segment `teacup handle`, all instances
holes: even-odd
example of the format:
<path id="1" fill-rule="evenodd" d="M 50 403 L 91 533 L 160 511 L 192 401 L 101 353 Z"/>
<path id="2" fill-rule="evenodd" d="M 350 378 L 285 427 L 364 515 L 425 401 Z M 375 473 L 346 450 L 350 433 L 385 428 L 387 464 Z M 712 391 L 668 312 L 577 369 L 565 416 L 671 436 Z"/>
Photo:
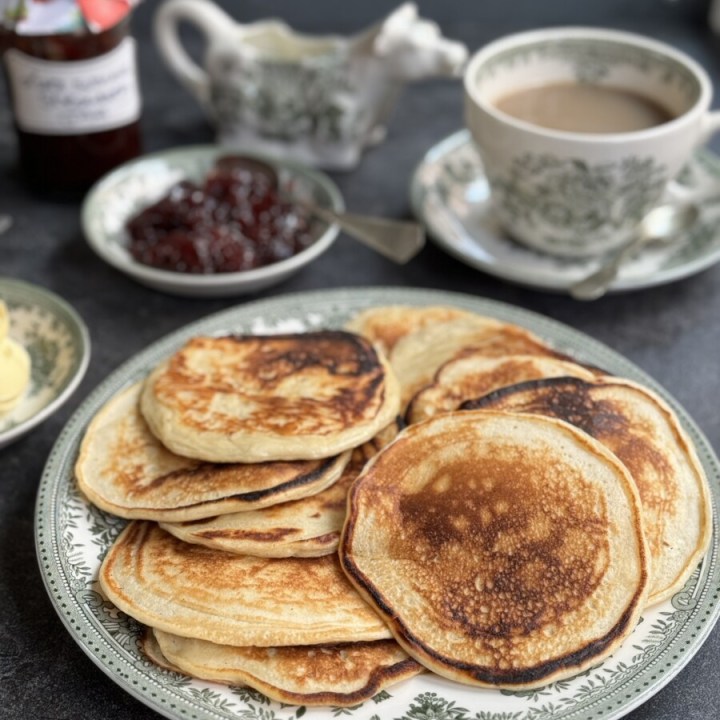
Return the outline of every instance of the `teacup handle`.
<path id="1" fill-rule="evenodd" d="M 192 60 L 181 44 L 178 31 L 179 22 L 185 21 L 196 25 L 205 36 L 207 43 L 212 42 L 213 36 L 226 35 L 229 27 L 234 27 L 235 23 L 223 10 L 208 0 L 167 0 L 157 11 L 153 23 L 156 43 L 168 66 L 180 81 L 204 106 L 208 106 L 210 91 L 208 74 Z"/>
<path id="2" fill-rule="evenodd" d="M 712 135 L 713 135 L 720 130 L 720 111 L 707 112 L 702 119 L 702 125 L 698 144 L 702 145 L 708 142 Z"/>
<path id="3" fill-rule="evenodd" d="M 708 201 L 716 201 L 720 200 L 720 192 L 714 188 L 711 190 L 699 190 L 693 187 L 687 187 L 674 180 L 668 184 L 667 191 L 670 201 L 685 203 L 690 203 L 701 204 Z M 706 145 L 713 135 L 720 130 L 720 110 L 706 113 L 701 122 L 701 126 L 696 146 L 698 148 Z"/>

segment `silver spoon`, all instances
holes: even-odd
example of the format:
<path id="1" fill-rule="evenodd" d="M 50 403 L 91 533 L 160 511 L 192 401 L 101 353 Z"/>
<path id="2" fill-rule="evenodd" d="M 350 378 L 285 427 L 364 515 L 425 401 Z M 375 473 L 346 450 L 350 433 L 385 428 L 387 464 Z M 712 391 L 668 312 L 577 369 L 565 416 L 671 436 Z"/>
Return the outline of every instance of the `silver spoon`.
<path id="1" fill-rule="evenodd" d="M 417 223 L 409 221 L 400 221 L 364 215 L 358 215 L 345 212 L 339 212 L 304 201 L 293 200 L 322 220 L 331 224 L 337 224 L 345 233 L 398 264 L 405 264 L 420 251 L 426 242 L 423 228 Z"/>
<path id="2" fill-rule="evenodd" d="M 579 300 L 592 300 L 603 296 L 618 273 L 621 266 L 637 249 L 650 242 L 670 242 L 696 222 L 699 215 L 699 208 L 695 203 L 669 204 L 658 206 L 646 214 L 640 223 L 633 238 L 596 270 L 584 278 L 569 287 L 569 292 L 572 297 Z"/>
<path id="3" fill-rule="evenodd" d="M 401 221 L 378 217 L 339 212 L 299 197 L 288 187 L 282 187 L 276 168 L 269 163 L 254 157 L 239 155 L 228 155 L 218 159 L 216 164 L 219 168 L 232 171 L 244 170 L 265 177 L 267 182 L 278 190 L 283 198 L 306 209 L 310 213 L 325 222 L 338 225 L 345 233 L 398 264 L 405 264 L 420 251 L 425 243 L 425 235 L 423 227 L 418 223 L 410 221 Z"/>

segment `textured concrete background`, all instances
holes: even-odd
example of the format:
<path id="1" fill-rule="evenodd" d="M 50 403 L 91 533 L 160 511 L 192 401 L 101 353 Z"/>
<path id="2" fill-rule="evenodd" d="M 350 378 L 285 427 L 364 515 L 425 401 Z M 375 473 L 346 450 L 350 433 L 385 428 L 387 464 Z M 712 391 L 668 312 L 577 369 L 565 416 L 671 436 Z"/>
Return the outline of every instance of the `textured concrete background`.
<path id="1" fill-rule="evenodd" d="M 83 316 L 92 334 L 93 356 L 89 371 L 73 401 L 28 436 L 0 453 L 0 718 L 126 720 L 158 717 L 108 679 L 82 652 L 61 624 L 45 593 L 35 559 L 33 536 L 33 508 L 37 484 L 48 452 L 74 407 L 114 368 L 151 342 L 186 323 L 234 304 L 231 300 L 177 299 L 143 288 L 99 261 L 84 242 L 79 226 L 78 205 L 40 202 L 25 191 L 14 172 L 15 142 L 5 102 L 0 103 L 0 212 L 12 212 L 16 221 L 11 231 L 0 237 L 0 272 L 48 287 L 68 299 Z M 398 268 L 344 237 L 329 253 L 281 287 L 257 296 L 339 286 L 398 286 L 449 289 L 512 303 L 547 315 L 583 331 L 618 350 L 658 380 L 688 409 L 715 447 L 720 448 L 720 411 L 718 407 L 720 332 L 720 266 L 671 285 L 582 305 L 565 297 L 518 288 L 466 267 L 430 245 L 407 267 Z M 581 3 L 572 1 L 429 0 L 419 3 L 424 14 L 440 21 L 447 36 L 462 39 L 471 49 L 514 29 L 569 23 L 602 25 L 637 30 L 675 44 L 699 60 L 720 84 L 720 46 L 705 28 L 706 3 L 695 0 L 671 2 L 645 0 Z M 404 94 L 385 143 L 368 153 L 356 172 L 336 176 L 350 210 L 402 217 L 409 214 L 407 186 L 412 170 L 427 148 L 461 126 L 461 87 L 457 81 L 434 81 L 413 87 Z M 140 67 L 145 106 L 143 126 L 147 150 L 212 140 L 212 133 L 192 99 L 167 72 L 152 45 L 148 23 L 158 3 L 147 1 L 135 14 L 135 33 L 140 43 Z M 635 720 L 717 719 L 720 706 L 720 631 L 716 630 L 684 671 L 667 687 L 630 715 Z M 223 3 L 238 20 L 278 14 L 305 31 L 355 31 L 391 9 L 395 3 L 273 0 Z"/>

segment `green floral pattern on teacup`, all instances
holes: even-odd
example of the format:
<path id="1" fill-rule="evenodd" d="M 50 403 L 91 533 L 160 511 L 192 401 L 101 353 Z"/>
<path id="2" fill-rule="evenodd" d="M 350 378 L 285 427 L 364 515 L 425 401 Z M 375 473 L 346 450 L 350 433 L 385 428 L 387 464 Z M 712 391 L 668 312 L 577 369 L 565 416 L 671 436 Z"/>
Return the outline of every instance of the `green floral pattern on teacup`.
<path id="1" fill-rule="evenodd" d="M 652 158 L 631 156 L 616 162 L 589 164 L 579 159 L 562 159 L 546 153 L 527 153 L 514 160 L 507 174 L 491 176 L 491 181 L 500 213 L 516 227 L 520 222 L 543 236 L 544 242 L 557 247 L 583 248 L 587 234 L 610 238 L 620 229 L 635 226 L 659 198 L 667 179 L 667 170 Z"/>

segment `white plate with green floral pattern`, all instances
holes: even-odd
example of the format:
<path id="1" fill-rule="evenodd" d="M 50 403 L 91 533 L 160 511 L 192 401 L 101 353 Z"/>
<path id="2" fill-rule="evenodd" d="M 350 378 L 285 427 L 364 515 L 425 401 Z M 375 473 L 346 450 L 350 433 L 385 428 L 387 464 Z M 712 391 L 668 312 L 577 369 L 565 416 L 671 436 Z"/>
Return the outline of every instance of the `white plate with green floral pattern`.
<path id="1" fill-rule="evenodd" d="M 0 298 L 8 307 L 10 319 L 9 335 L 28 351 L 31 361 L 31 376 L 30 383 L 21 400 L 12 410 L 0 416 L 0 448 L 17 439 L 52 414 L 69 398 L 84 376 L 90 358 L 90 342 L 87 328 L 72 307 L 56 295 L 42 288 L 14 279 L 0 277 Z"/>
<path id="2" fill-rule="evenodd" d="M 627 360 L 600 343 L 564 325 L 522 309 L 465 295 L 421 290 L 377 289 L 338 290 L 283 296 L 239 306 L 196 322 L 158 341 L 123 365 L 95 390 L 71 418 L 50 455 L 40 485 L 36 513 L 36 542 L 41 571 L 52 602 L 72 636 L 92 659 L 120 686 L 165 716 L 190 720 L 284 720 L 303 717 L 313 720 L 331 720 L 340 716 L 361 720 L 431 720 L 556 720 L 567 718 L 616 719 L 649 698 L 675 676 L 702 645 L 720 612 L 720 568 L 717 529 L 710 550 L 682 591 L 669 600 L 647 610 L 631 637 L 610 659 L 576 677 L 532 691 L 516 692 L 469 688 L 427 673 L 392 687 L 363 704 L 350 708 L 306 708 L 276 704 L 255 691 L 195 680 L 155 666 L 138 650 L 139 626 L 101 597 L 96 582 L 100 561 L 126 522 L 91 507 L 79 492 L 73 478 L 73 467 L 85 427 L 102 405 L 121 388 L 144 377 L 148 370 L 194 335 L 234 332 L 287 332 L 342 326 L 349 316 L 368 307 L 387 304 L 454 305 L 522 325 L 579 359 L 651 386 L 674 407 L 695 444 L 716 498 L 720 498 L 720 466 L 713 450 L 687 413 L 655 382 Z"/>
<path id="3" fill-rule="evenodd" d="M 563 291 L 598 267 L 600 260 L 553 257 L 520 244 L 504 233 L 492 211 L 488 181 L 468 131 L 462 130 L 441 141 L 427 152 L 413 175 L 410 193 L 414 212 L 437 244 L 446 251 L 468 265 L 517 284 L 544 290 Z M 649 244 L 624 263 L 609 292 L 635 290 L 668 283 L 696 273 L 720 261 L 720 158 L 705 149 L 696 153 L 677 181 L 684 189 L 705 198 L 700 204 L 700 220 L 676 241 L 666 245 Z"/>

